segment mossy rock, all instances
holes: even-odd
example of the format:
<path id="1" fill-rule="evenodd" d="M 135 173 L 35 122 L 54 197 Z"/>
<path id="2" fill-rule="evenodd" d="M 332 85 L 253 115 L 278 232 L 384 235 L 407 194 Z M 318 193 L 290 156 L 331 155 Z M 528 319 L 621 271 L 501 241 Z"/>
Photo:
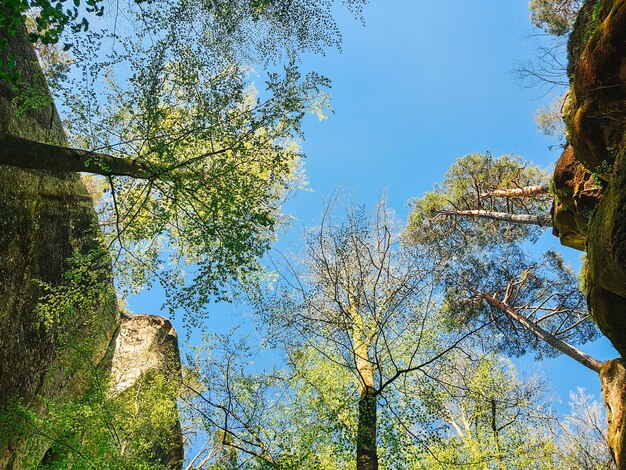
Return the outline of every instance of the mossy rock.
<path id="1" fill-rule="evenodd" d="M 600 328 L 622 354 L 626 353 L 626 87 L 626 2 L 622 0 L 589 0 L 584 3 L 569 41 L 569 74 L 571 82 L 566 119 L 572 151 L 566 151 L 557 165 L 555 175 L 555 193 L 569 213 L 554 221 L 559 233 L 567 227 L 570 233 L 574 233 L 573 217 L 577 230 L 587 236 L 588 267 L 587 281 L 590 310 Z"/>
<path id="2" fill-rule="evenodd" d="M 607 440 L 618 469 L 626 468 L 626 368 L 623 359 L 614 359 L 604 363 L 601 370 L 600 375 L 602 387 L 602 393 L 605 403 L 608 425 Z"/>

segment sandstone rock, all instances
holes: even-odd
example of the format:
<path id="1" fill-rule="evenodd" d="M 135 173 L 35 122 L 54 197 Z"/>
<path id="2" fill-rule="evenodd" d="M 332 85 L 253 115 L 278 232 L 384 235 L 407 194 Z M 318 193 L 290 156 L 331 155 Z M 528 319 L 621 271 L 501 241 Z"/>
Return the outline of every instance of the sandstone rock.
<path id="1" fill-rule="evenodd" d="M 583 5 L 568 44 L 570 85 L 569 102 L 564 112 L 573 153 L 563 157 L 557 166 L 555 182 L 559 199 L 572 211 L 578 228 L 583 217 L 589 220 L 584 234 L 587 238 L 587 262 L 586 283 L 589 307 L 595 321 L 623 357 L 626 353 L 626 2 L 622 0 L 587 0 Z M 606 362 L 601 371 L 602 388 L 608 413 L 609 428 L 608 439 L 612 453 L 619 469 L 626 469 L 626 440 L 624 430 L 626 403 L 626 368 L 622 358 Z M 562 224 L 571 228 L 571 218 Z M 585 174 L 592 174 L 592 181 Z"/>
<path id="2" fill-rule="evenodd" d="M 113 397 L 123 400 L 131 399 L 141 407 L 143 396 L 151 391 L 144 386 L 150 383 L 150 374 L 160 374 L 169 384 L 178 384 L 181 380 L 181 371 L 177 335 L 175 330 L 169 321 L 163 317 L 148 315 L 135 315 L 122 323 L 110 345 L 111 369 L 111 380 L 110 391 Z M 183 456 L 183 446 L 182 433 L 179 420 L 166 420 L 164 429 L 153 429 L 153 442 L 151 448 L 151 460 L 172 468 L 182 468 Z M 172 387 L 169 392 L 164 392 L 158 400 L 166 399 L 170 403 L 161 403 L 170 414 L 177 416 L 176 402 L 177 394 L 177 387 Z M 149 421 L 146 426 L 151 427 Z"/>
<path id="3" fill-rule="evenodd" d="M 140 385 L 149 393 L 152 385 L 148 376 L 169 364 L 180 373 L 176 338 L 168 321 L 159 317 L 140 316 L 119 326 L 120 318 L 112 282 L 110 261 L 107 255 L 98 256 L 90 267 L 97 277 L 98 296 L 86 307 L 77 300 L 62 316 L 43 320 L 39 311 L 46 286 L 53 289 L 68 285 L 69 258 L 76 255 L 83 257 L 102 249 L 92 200 L 78 175 L 23 170 L 0 166 L 0 312 L 0 469 L 36 468 L 43 460 L 55 460 L 54 452 L 49 452 L 52 436 L 39 436 L 36 430 L 18 431 L 23 421 L 14 411 L 17 403 L 39 417 L 46 417 L 49 403 L 64 403 L 81 398 L 102 368 L 110 365 L 106 355 L 116 357 L 113 376 L 120 379 L 115 385 L 114 395 L 121 398 L 126 388 Z M 0 81 L 0 132 L 56 145 L 67 145 L 65 134 L 52 99 L 35 109 L 17 110 L 19 88 L 12 82 Z M 32 47 L 21 33 L 10 37 L 2 56 L 14 54 L 21 77 L 49 97 L 49 93 Z M 178 468 L 182 459 L 182 445 L 175 398 L 164 407 L 173 411 L 168 433 L 176 436 L 170 449 L 155 447 L 152 455 L 155 461 Z M 146 363 L 135 363 L 135 371 L 124 375 L 124 363 L 146 351 Z M 155 429 L 146 429 L 155 443 L 165 442 Z"/>
<path id="4" fill-rule="evenodd" d="M 607 412 L 608 428 L 607 436 L 610 449 L 613 457 L 618 469 L 626 468 L 626 437 L 625 430 L 626 418 L 626 368 L 623 359 L 615 359 L 604 363 L 601 372 L 602 392 Z"/>
<path id="5" fill-rule="evenodd" d="M 563 213 L 555 212 L 555 227 L 564 244 L 581 246 L 580 234 L 585 236 L 588 255 L 587 281 L 589 302 L 592 314 L 603 332 L 623 355 L 626 351 L 626 226 L 626 75 L 624 71 L 626 62 L 626 3 L 622 0 L 589 0 L 584 3 L 573 30 L 568 47 L 571 88 L 568 97 L 568 105 L 564 108 L 571 146 L 563 155 L 556 166 L 554 179 L 556 196 L 569 213 L 556 206 Z M 570 244 L 568 237 L 575 240 Z"/>
<path id="6" fill-rule="evenodd" d="M 92 363 L 98 363 L 104 356 L 117 322 L 116 300 L 110 279 L 104 276 L 102 280 L 104 295 L 90 311 L 83 311 L 70 321 L 56 320 L 44 326 L 36 311 L 42 293 L 41 282 L 58 287 L 66 282 L 65 273 L 69 268 L 66 260 L 76 253 L 85 254 L 98 247 L 96 216 L 91 199 L 78 175 L 49 173 L 41 171 L 29 171 L 0 167 L 0 336 L 0 415 L 3 407 L 11 407 L 18 401 L 39 413 L 45 413 L 42 399 L 59 401 L 82 394 L 90 379 L 91 371 L 77 364 L 63 346 L 71 337 L 80 338 L 85 358 Z M 14 101 L 17 91 L 11 83 L 0 82 L 0 132 L 60 145 L 66 144 L 65 135 L 53 103 L 17 114 Z M 23 468 L 40 462 L 49 445 L 49 440 L 32 438 L 23 440 L 9 429 L 0 427 L 0 468 Z M 38 83 L 47 92 L 44 79 L 31 46 L 21 35 L 12 38 L 4 54 L 13 53 L 18 60 L 18 68 L 24 77 Z M 100 264 L 106 274 L 108 261 L 103 259 Z"/>
<path id="7" fill-rule="evenodd" d="M 573 149 L 570 144 L 565 150 L 556 164 L 553 179 L 553 184 L 555 199 L 553 210 L 553 234 L 561 239 L 561 244 L 585 251 L 590 221 L 599 202 L 604 196 L 604 188 L 597 175 L 592 173 L 575 158 Z"/>

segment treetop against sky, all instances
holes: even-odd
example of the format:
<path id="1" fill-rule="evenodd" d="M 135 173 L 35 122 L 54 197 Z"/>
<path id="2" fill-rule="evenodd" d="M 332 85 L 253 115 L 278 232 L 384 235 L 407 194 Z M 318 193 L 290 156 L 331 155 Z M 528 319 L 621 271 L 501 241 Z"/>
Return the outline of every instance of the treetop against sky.
<path id="1" fill-rule="evenodd" d="M 402 219 L 407 217 L 407 201 L 432 189 L 434 182 L 441 181 L 446 170 L 457 158 L 472 153 L 515 154 L 545 168 L 558 157 L 550 148 L 556 141 L 538 133 L 533 118 L 534 111 L 565 92 L 557 87 L 526 87 L 513 71 L 534 59 L 537 45 L 550 43 L 529 21 L 529 11 L 523 2 L 496 3 L 489 1 L 415 2 L 407 0 L 380 0 L 361 9 L 362 1 L 347 2 L 348 10 L 320 0 L 320 15 L 306 18 L 316 27 L 303 36 L 296 21 L 275 31 L 295 31 L 293 38 L 269 35 L 252 48 L 251 62 L 257 64 L 258 75 L 238 70 L 231 71 L 229 87 L 223 94 L 245 101 L 256 92 L 242 89 L 246 83 L 255 82 L 264 100 L 263 82 L 268 76 L 261 71 L 268 65 L 268 49 L 293 46 L 305 52 L 298 63 L 302 72 L 313 70 L 332 79 L 332 112 L 327 120 L 305 119 L 302 137 L 297 109 L 293 117 L 285 117 L 294 131 L 282 133 L 270 107 L 267 115 L 248 113 L 252 124 L 240 123 L 240 129 L 219 138 L 233 141 L 239 151 L 246 150 L 240 136 L 263 143 L 260 133 L 273 131 L 272 139 L 295 139 L 290 155 L 303 150 L 309 191 L 296 191 L 282 209 L 294 222 L 277 244 L 280 250 L 301 241 L 301 226 L 314 226 L 322 206 L 322 198 L 340 186 L 356 202 L 371 205 L 386 191 L 388 203 Z M 209 329 L 226 330 L 238 316 L 225 314 L 247 309 L 241 305 L 210 305 Z M 131 310 L 158 312 L 163 302 L 162 291 L 155 289 L 130 299 Z M 236 43 L 224 43 L 224 57 L 188 63 L 187 72 L 192 74 L 197 65 L 208 70 L 243 52 Z M 245 20 L 229 13 L 223 26 L 238 31 L 235 36 L 254 43 L 258 38 Z M 541 251 L 553 245 L 576 265 L 577 255 L 546 234 L 536 244 Z M 146 28 L 144 39 L 160 28 L 167 32 L 165 17 L 151 16 L 148 4 L 146 18 L 156 22 Z M 203 265 L 202 257 L 214 254 L 210 249 L 192 254 L 190 266 Z M 556 380 L 559 389 L 570 389 L 586 376 L 570 377 L 570 382 Z M 316 91 L 328 84 L 318 75 L 309 89 Z M 601 345 L 595 356 L 611 357 L 610 349 Z M 262 255 L 266 240 L 261 239 L 252 251 Z M 181 190 L 173 174 L 168 182 L 174 192 Z M 111 185 L 112 193 L 124 194 L 129 188 Z M 198 194 L 202 185 L 181 188 Z M 222 292 L 209 290 L 198 294 L 203 297 Z M 238 261 L 227 253 L 223 259 L 232 264 Z M 327 21 L 330 7 L 337 23 Z M 291 191 L 296 186 L 281 183 L 281 188 Z M 203 95 L 198 94 L 197 103 L 205 104 Z M 146 179 L 159 170 L 149 168 Z M 274 227 L 273 219 L 260 226 Z M 185 59 L 183 47 L 175 53 Z M 275 89 L 283 85 L 274 77 Z M 302 88 L 302 99 L 306 99 L 307 89 Z M 185 331 L 186 325 L 178 323 L 179 330 Z M 214 126 L 209 116 L 207 130 Z M 148 233 L 157 229 L 147 224 Z M 200 149 L 206 143 L 199 141 L 196 146 Z M 105 44 L 115 49 L 115 41 Z M 177 65 L 185 68 L 184 60 Z"/>

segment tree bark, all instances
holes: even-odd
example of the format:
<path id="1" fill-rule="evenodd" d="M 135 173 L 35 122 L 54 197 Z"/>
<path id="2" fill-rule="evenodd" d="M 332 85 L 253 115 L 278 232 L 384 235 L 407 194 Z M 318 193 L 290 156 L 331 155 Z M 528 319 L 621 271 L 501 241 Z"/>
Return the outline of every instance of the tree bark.
<path id="1" fill-rule="evenodd" d="M 370 355 L 369 341 L 363 323 L 363 318 L 358 311 L 356 298 L 350 295 L 350 316 L 352 320 L 352 335 L 355 364 L 359 380 L 359 391 L 357 435 L 356 449 L 357 457 L 357 470 L 378 470 L 378 460 L 376 439 L 377 429 L 377 399 L 375 387 L 374 370 Z"/>
<path id="2" fill-rule="evenodd" d="M 13 136 L 0 134 L 0 164 L 27 169 L 34 169 L 67 172 L 85 172 L 107 176 L 128 176 L 139 179 L 149 179 L 154 177 L 154 173 L 144 166 L 133 160 L 120 158 L 105 154 L 41 143 Z"/>
<path id="3" fill-rule="evenodd" d="M 552 220 L 549 214 L 536 215 L 530 214 L 513 214 L 505 212 L 501 212 L 482 210 L 475 209 L 477 210 L 465 210 L 439 211 L 438 214 L 445 215 L 449 215 L 465 217 L 472 217 L 483 218 L 511 223 L 515 223 L 527 225 L 535 225 L 543 227 L 552 227 Z"/>
<path id="4" fill-rule="evenodd" d="M 516 309 L 502 302 L 491 296 L 479 292 L 478 296 L 486 301 L 490 305 L 499 309 L 514 320 L 559 351 L 575 360 L 586 367 L 598 373 L 599 373 L 602 367 L 602 362 L 590 356 L 571 345 L 565 342 L 548 332 L 532 321 L 518 313 Z"/>
<path id="5" fill-rule="evenodd" d="M 531 196 L 548 194 L 549 190 L 549 184 L 541 184 L 543 185 L 526 186 L 526 187 L 495 190 L 487 193 L 482 196 L 499 197 L 527 197 Z"/>
<path id="6" fill-rule="evenodd" d="M 373 389 L 370 389 L 361 394 L 358 405 L 357 453 L 357 470 L 378 470 L 378 461 L 376 439 L 377 417 L 377 399 Z"/>

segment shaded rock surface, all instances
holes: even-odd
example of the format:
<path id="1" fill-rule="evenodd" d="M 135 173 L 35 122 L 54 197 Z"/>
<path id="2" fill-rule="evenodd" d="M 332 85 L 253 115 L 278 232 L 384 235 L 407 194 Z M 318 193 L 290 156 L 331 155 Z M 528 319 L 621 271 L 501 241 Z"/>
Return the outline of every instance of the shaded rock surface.
<path id="1" fill-rule="evenodd" d="M 582 251 L 586 250 L 589 220 L 596 206 L 603 197 L 603 188 L 597 177 L 590 172 L 575 158 L 573 149 L 570 144 L 565 150 L 556 164 L 553 179 L 554 185 L 553 234 L 559 237 L 562 244 Z"/>
<path id="2" fill-rule="evenodd" d="M 564 245 L 587 250 L 585 282 L 590 310 L 595 321 L 623 357 L 626 353 L 626 0 L 587 0 L 580 11 L 568 44 L 570 90 L 564 112 L 571 149 L 566 150 L 555 169 L 554 183 L 556 196 L 554 219 L 556 232 Z M 624 432 L 626 372 L 622 358 L 606 362 L 601 372 L 603 392 L 609 418 L 608 441 L 619 469 L 626 469 L 626 437 Z"/>
<path id="3" fill-rule="evenodd" d="M 0 304 L 0 406 L 11 406 L 18 400 L 40 413 L 46 413 L 41 398 L 57 401 L 80 394 L 85 390 L 92 372 L 71 362 L 63 349 L 63 342 L 77 332 L 88 341 L 80 342 L 86 357 L 95 364 L 103 358 L 117 323 L 116 299 L 113 292 L 90 312 L 83 312 L 70 323 L 62 324 L 56 321 L 44 326 L 36 308 L 43 293 L 41 282 L 56 286 L 65 284 L 65 272 L 70 268 L 65 261 L 76 253 L 85 254 L 99 245 L 93 228 L 97 221 L 92 202 L 78 175 L 68 174 L 53 174 L 41 171 L 26 171 L 0 166 L 0 296 L 3 300 Z M 66 144 L 65 134 L 53 103 L 18 113 L 16 98 L 20 92 L 19 85 L 0 81 L 0 132 L 60 145 Z M 20 468 L 40 462 L 50 444 L 44 439 L 18 440 L 7 430 L 0 429 L 0 468 Z M 18 69 L 37 86 L 45 86 L 33 49 L 20 35 L 12 38 L 3 54 L 13 53 L 18 60 Z M 109 278 L 102 282 L 111 286 Z"/>
<path id="4" fill-rule="evenodd" d="M 62 401 L 82 396 L 92 379 L 94 370 L 102 365 L 120 320 L 111 279 L 110 262 L 107 256 L 102 256 L 97 262 L 102 295 L 86 309 L 81 309 L 70 317 L 43 320 L 39 307 L 46 286 L 53 288 L 67 284 L 68 259 L 74 255 L 85 255 L 100 248 L 97 220 L 92 201 L 79 175 L 22 170 L 0 166 L 0 299 L 0 443 L 0 469 L 34 468 L 41 462 L 50 447 L 50 438 L 31 433 L 27 436 L 15 434 L 8 412 L 18 402 L 41 417 L 46 415 L 47 403 Z M 67 145 L 64 131 L 33 50 L 23 34 L 8 37 L 8 46 L 2 52 L 3 60 L 13 54 L 21 79 L 16 82 L 0 81 L 0 133 L 58 145 Z M 23 107 L 20 98 L 25 86 L 41 92 L 41 99 L 36 107 Z M 124 343 L 121 339 L 117 349 L 124 350 Z"/>
<path id="5" fill-rule="evenodd" d="M 604 363 L 600 374 L 602 387 L 602 392 L 607 412 L 608 428 L 608 441 L 611 452 L 617 467 L 621 469 L 626 467 L 626 440 L 624 436 L 626 420 L 626 367 L 624 361 L 620 359 L 615 359 Z"/>
<path id="6" fill-rule="evenodd" d="M 568 49 L 571 87 L 564 110 L 570 144 L 557 163 L 554 174 L 555 208 L 553 215 L 555 231 L 564 245 L 588 250 L 586 281 L 591 311 L 602 331 L 611 341 L 623 356 L 626 352 L 626 3 L 622 0 L 588 0 L 582 7 L 570 39 Z"/>
<path id="7" fill-rule="evenodd" d="M 571 87 L 564 110 L 570 144 L 555 167 L 554 184 L 556 199 L 554 215 L 555 234 L 560 237 L 563 244 L 587 251 L 586 283 L 590 308 L 596 322 L 622 355 L 626 354 L 626 3 L 622 0 L 585 1 L 576 23 L 568 45 Z"/>

